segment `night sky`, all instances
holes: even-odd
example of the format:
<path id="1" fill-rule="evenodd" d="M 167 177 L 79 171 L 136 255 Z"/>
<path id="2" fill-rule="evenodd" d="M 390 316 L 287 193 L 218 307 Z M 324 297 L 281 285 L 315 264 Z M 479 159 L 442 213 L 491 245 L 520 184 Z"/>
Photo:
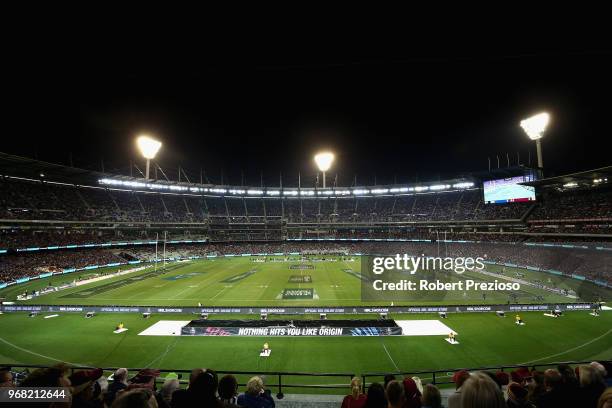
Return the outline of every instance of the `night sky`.
<path id="1" fill-rule="evenodd" d="M 286 185 L 296 185 L 299 171 L 304 185 L 314 183 L 313 153 L 327 147 L 338 155 L 329 177 L 337 173 L 340 185 L 351 185 L 356 174 L 358 185 L 378 183 L 425 181 L 487 170 L 489 157 L 494 168 L 499 154 L 501 166 L 516 165 L 518 152 L 522 164 L 535 163 L 535 147 L 518 125 L 521 119 L 544 110 L 552 114 L 552 123 L 543 141 L 544 161 L 548 176 L 612 165 L 609 146 L 610 100 L 612 96 L 612 53 L 605 50 L 576 50 L 566 51 L 435 53 L 424 55 L 392 54 L 362 57 L 358 56 L 313 55 L 260 57 L 166 61 L 139 66 L 121 61 L 41 60 L 23 70 L 16 67 L 10 79 L 10 104 L 5 110 L 8 133 L 3 136 L 2 151 L 44 160 L 99 170 L 103 160 L 106 170 L 129 174 L 130 159 L 143 168 L 133 140 L 143 131 L 164 142 L 158 160 L 169 176 L 175 178 L 179 164 L 195 182 L 202 167 L 210 182 L 240 184 L 259 185 L 262 174 L 265 185 L 278 184 L 280 172 Z"/>

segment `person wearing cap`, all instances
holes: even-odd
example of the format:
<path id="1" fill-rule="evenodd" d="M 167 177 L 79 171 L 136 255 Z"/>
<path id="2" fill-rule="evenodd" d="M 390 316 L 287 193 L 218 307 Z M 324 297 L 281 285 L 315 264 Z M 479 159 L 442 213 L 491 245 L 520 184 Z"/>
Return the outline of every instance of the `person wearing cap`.
<path id="1" fill-rule="evenodd" d="M 454 373 L 452 380 L 455 384 L 456 389 L 455 392 L 448 397 L 448 408 L 461 408 L 461 388 L 464 382 L 468 379 L 470 375 L 468 371 L 464 370 L 461 370 Z"/>
<path id="2" fill-rule="evenodd" d="M 118 368 L 113 375 L 113 381 L 108 387 L 104 400 L 106 405 L 110 407 L 115 399 L 118 392 L 122 391 L 128 386 L 127 382 L 127 378 L 128 372 L 126 368 Z"/>

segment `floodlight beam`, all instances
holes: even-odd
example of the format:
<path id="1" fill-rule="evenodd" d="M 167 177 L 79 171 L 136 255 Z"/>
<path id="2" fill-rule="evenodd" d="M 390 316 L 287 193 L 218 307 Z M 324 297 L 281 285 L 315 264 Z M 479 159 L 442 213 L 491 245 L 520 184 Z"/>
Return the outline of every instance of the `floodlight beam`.
<path id="1" fill-rule="evenodd" d="M 144 135 L 137 138 L 137 145 L 141 153 L 146 160 L 146 164 L 145 179 L 149 180 L 150 168 L 150 160 L 154 158 L 161 147 L 162 143 L 147 136 Z"/>
<path id="2" fill-rule="evenodd" d="M 329 169 L 335 157 L 333 153 L 329 152 L 322 152 L 315 155 L 314 159 L 316 164 L 318 168 L 322 173 L 322 187 L 326 189 L 326 173 Z"/>
<path id="3" fill-rule="evenodd" d="M 536 142 L 538 164 L 538 168 L 543 169 L 543 159 L 541 143 L 541 139 L 549 123 L 550 119 L 550 114 L 544 112 L 526 119 L 520 122 L 520 125 L 530 139 Z"/>

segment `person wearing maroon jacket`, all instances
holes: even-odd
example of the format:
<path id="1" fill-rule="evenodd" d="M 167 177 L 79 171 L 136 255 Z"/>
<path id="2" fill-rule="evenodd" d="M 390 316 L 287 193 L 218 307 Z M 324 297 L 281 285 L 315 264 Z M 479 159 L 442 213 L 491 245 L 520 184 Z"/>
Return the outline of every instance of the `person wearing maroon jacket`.
<path id="1" fill-rule="evenodd" d="M 344 397 L 342 403 L 341 408 L 363 408 L 367 399 L 366 395 L 361 392 L 362 386 L 361 380 L 357 377 L 354 377 L 351 382 L 351 394 Z"/>

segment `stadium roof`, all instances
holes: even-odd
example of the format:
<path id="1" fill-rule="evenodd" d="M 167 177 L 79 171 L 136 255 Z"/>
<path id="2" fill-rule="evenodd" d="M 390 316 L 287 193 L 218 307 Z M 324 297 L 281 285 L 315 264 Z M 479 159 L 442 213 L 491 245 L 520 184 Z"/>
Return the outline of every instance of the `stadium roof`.
<path id="1" fill-rule="evenodd" d="M 33 179 L 46 179 L 75 184 L 92 182 L 91 183 L 96 184 L 98 179 L 104 176 L 104 173 L 89 170 L 51 163 L 29 158 L 12 155 L 0 152 L 0 174 Z"/>
<path id="2" fill-rule="evenodd" d="M 546 178 L 530 182 L 523 183 L 521 184 L 542 188 L 555 188 L 559 189 L 576 188 L 588 188 L 608 183 L 612 180 L 612 166 L 607 166 L 597 169 L 585 171 L 559 176 Z"/>
<path id="3" fill-rule="evenodd" d="M 46 162 L 35 159 L 12 155 L 0 152 L 0 175 L 75 184 L 99 186 L 102 179 L 119 181 L 126 185 L 131 182 L 142 182 L 144 178 L 107 173 Z M 598 184 L 605 184 L 612 179 L 612 165 L 603 168 L 575 173 L 562 176 L 547 178 L 523 184 L 542 188 L 553 187 L 560 189 L 578 187 L 592 187 Z M 438 181 L 437 183 L 461 183 L 467 181 L 484 180 L 494 178 L 505 178 L 515 176 L 533 170 L 523 166 L 514 166 L 506 168 L 494 169 L 488 172 L 473 173 L 467 177 Z M 152 180 L 151 183 L 158 185 L 175 185 L 192 187 L 197 186 L 233 188 L 230 186 L 180 182 L 165 180 Z M 390 188 L 395 186 L 389 185 L 387 186 L 369 186 L 369 188 Z M 424 182 L 416 184 L 425 185 L 435 185 L 436 182 Z M 284 188 L 295 189 L 297 186 L 287 186 Z M 240 189 L 247 189 L 251 187 L 241 186 Z M 301 187 L 305 190 L 313 189 L 306 187 Z"/>

